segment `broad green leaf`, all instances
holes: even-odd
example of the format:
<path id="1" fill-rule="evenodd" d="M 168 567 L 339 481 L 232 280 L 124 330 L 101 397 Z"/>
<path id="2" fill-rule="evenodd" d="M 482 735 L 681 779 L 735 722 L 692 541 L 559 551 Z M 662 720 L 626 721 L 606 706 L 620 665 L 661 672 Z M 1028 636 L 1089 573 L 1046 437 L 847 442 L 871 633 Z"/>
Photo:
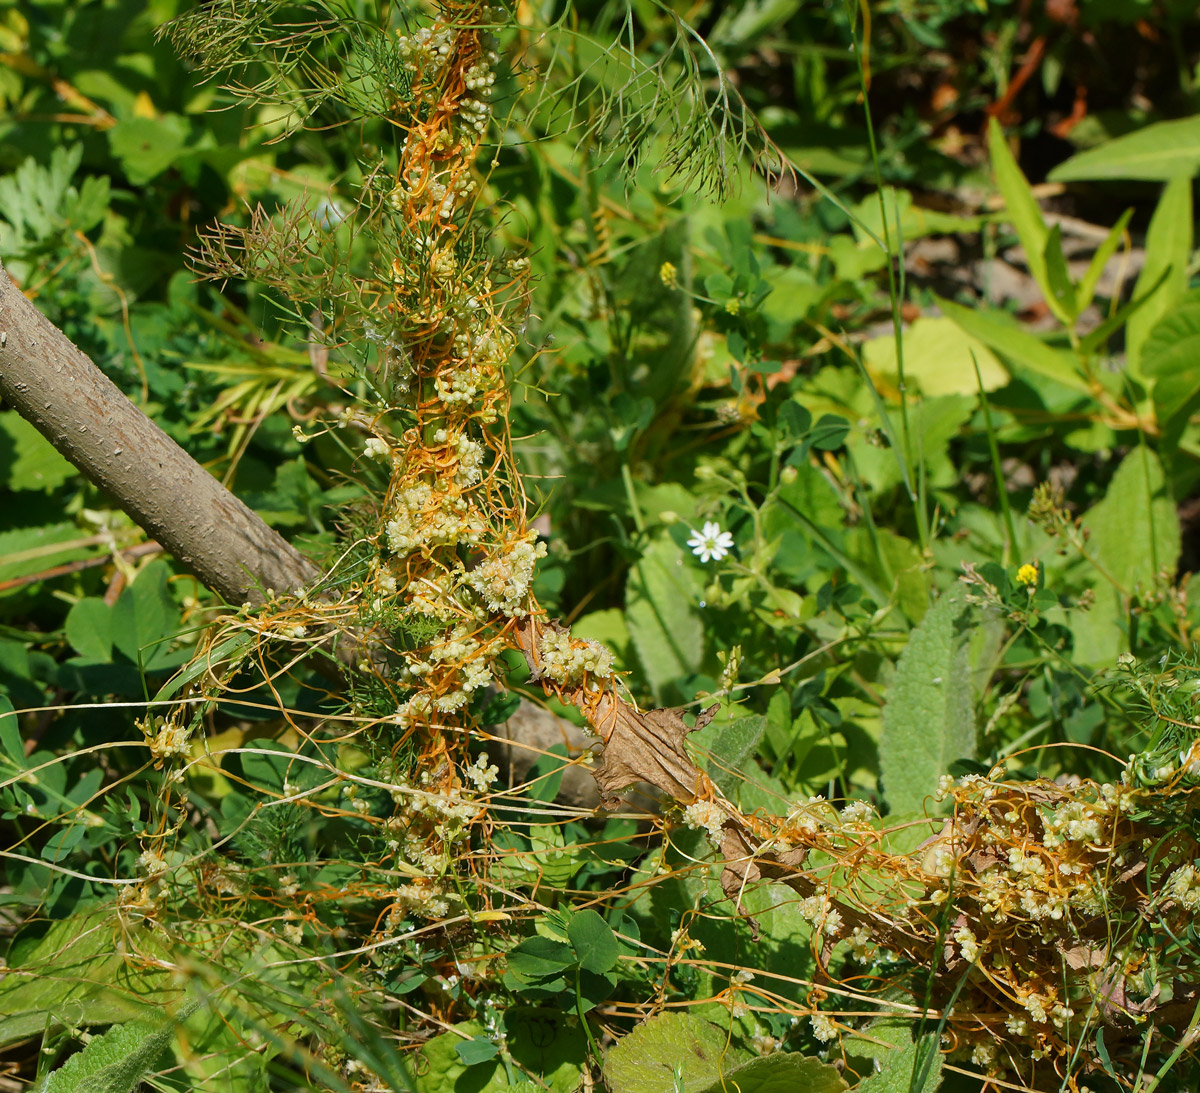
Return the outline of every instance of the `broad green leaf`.
<path id="1" fill-rule="evenodd" d="M 611 1093 L 701 1093 L 749 1059 L 748 1052 L 730 1047 L 727 1031 L 696 1016 L 678 1013 L 663 1013 L 636 1027 L 608 1051 L 604 1063 L 604 1077 Z M 676 1083 L 676 1072 L 681 1080 Z"/>
<path id="2" fill-rule="evenodd" d="M 113 649 L 113 627 L 112 610 L 100 597 L 86 597 L 77 601 L 71 608 L 65 621 L 65 633 L 70 644 L 79 654 L 94 661 L 111 661 Z"/>
<path id="3" fill-rule="evenodd" d="M 527 982 L 559 975 L 576 963 L 576 957 L 570 945 L 539 935 L 535 935 L 520 943 L 507 954 L 506 963 L 509 972 Z"/>
<path id="4" fill-rule="evenodd" d="M 543 1090 L 547 1087 L 554 1093 L 575 1093 L 588 1049 L 585 1033 L 568 1015 L 554 1009 L 513 1006 L 505 1011 L 507 1047 L 515 1066 L 514 1080 L 510 1082 L 505 1065 L 499 1059 L 478 1062 L 468 1067 L 459 1054 L 458 1045 L 486 1038 L 486 1032 L 480 1022 L 470 1021 L 454 1025 L 454 1030 L 435 1037 L 420 1048 L 421 1062 L 412 1068 L 418 1093 L 492 1093 L 500 1089 L 518 1093 L 528 1088 Z M 528 1073 L 539 1080 L 532 1084 L 523 1078 Z"/>
<path id="5" fill-rule="evenodd" d="M 886 210 L 888 228 L 894 248 L 901 239 L 906 243 L 928 235 L 978 232 L 985 221 L 985 217 L 964 217 L 914 205 L 911 192 L 884 185 L 881 190 L 866 197 L 854 207 L 853 231 L 861 246 L 874 238 L 884 239 L 883 211 Z"/>
<path id="6" fill-rule="evenodd" d="M 912 633 L 898 663 L 882 714 L 882 733 L 879 746 L 881 783 L 891 812 L 919 812 L 953 761 L 975 755 L 975 723 L 968 651 L 969 629 L 966 618 L 967 607 L 960 589 L 956 588 L 943 594 Z"/>
<path id="7" fill-rule="evenodd" d="M 614 967 L 619 957 L 619 945 L 611 927 L 595 910 L 585 909 L 573 915 L 568 925 L 567 933 L 581 969 L 597 973 L 604 973 Z"/>
<path id="8" fill-rule="evenodd" d="M 167 114 L 160 118 L 131 117 L 121 121 L 109 131 L 109 144 L 113 155 L 121 164 L 129 181 L 135 185 L 144 184 L 172 166 L 186 145 L 189 132 L 188 119 L 176 114 Z"/>
<path id="9" fill-rule="evenodd" d="M 973 413 L 977 402 L 978 395 L 945 395 L 911 400 L 909 404 L 909 433 L 913 480 L 923 473 L 928 483 L 953 489 L 961 475 L 950 457 L 949 447 Z M 876 493 L 892 487 L 901 481 L 894 453 L 872 441 L 870 435 L 857 429 L 846 443 L 862 478 Z M 886 602 L 890 597 L 886 591 L 879 602 Z"/>
<path id="10" fill-rule="evenodd" d="M 112 1024 L 151 1016 L 169 1000 L 178 998 L 181 993 L 168 971 L 133 966 L 118 949 L 122 927 L 111 908 L 101 907 L 55 922 L 32 951 L 8 969 L 0 985 L 0 1048 L 69 1023 L 76 1027 Z M 155 944 L 149 933 L 138 937 L 142 956 L 166 958 L 168 953 Z"/>
<path id="11" fill-rule="evenodd" d="M 641 559 L 630 571 L 626 588 L 626 619 L 631 639 L 651 688 L 660 702 L 671 684 L 700 669 L 705 649 L 705 635 L 698 607 L 702 589 L 698 574 L 684 559 L 683 551 L 666 535 L 652 542 Z"/>
<path id="12" fill-rule="evenodd" d="M 951 394 L 974 395 L 979 391 L 972 360 L 977 362 L 985 391 L 992 391 L 1004 386 L 1009 378 L 1007 371 L 991 350 L 980 340 L 950 318 L 921 316 L 907 327 L 902 336 L 906 382 L 915 382 L 926 396 Z M 898 381 L 899 371 L 895 339 L 889 335 L 872 339 L 863 345 L 863 359 L 871 373 L 894 383 Z"/>
<path id="13" fill-rule="evenodd" d="M 249 788 L 256 792 L 282 793 L 290 775 L 294 777 L 297 767 L 301 770 L 306 768 L 297 764 L 294 751 L 279 741 L 269 740 L 258 740 L 254 742 L 255 751 L 247 751 L 239 756 L 243 774 L 250 784 Z"/>
<path id="14" fill-rule="evenodd" d="M 583 862 L 582 850 L 574 844 L 566 845 L 561 826 L 546 824 L 530 826 L 528 833 L 531 849 L 528 866 L 532 871 L 532 883 L 557 888 L 564 888 L 578 871 Z"/>
<path id="15" fill-rule="evenodd" d="M 1146 238 L 1145 261 L 1134 288 L 1134 298 L 1142 296 L 1166 273 L 1166 279 L 1159 288 L 1128 321 L 1125 330 L 1127 366 L 1131 374 L 1138 378 L 1142 375 L 1141 352 L 1149 333 L 1184 295 L 1188 286 L 1187 269 L 1193 243 L 1192 206 L 1192 187 L 1190 179 L 1182 178 L 1171 181 L 1165 186 L 1150 222 Z"/>
<path id="16" fill-rule="evenodd" d="M 1179 458 L 1179 440 L 1188 426 L 1192 415 L 1200 405 L 1200 361 L 1195 361 L 1193 368 L 1160 376 L 1154 381 L 1153 396 L 1156 416 L 1160 430 L 1159 450 L 1163 453 L 1164 460 L 1171 461 Z"/>
<path id="17" fill-rule="evenodd" d="M 578 639 L 596 641 L 608 647 L 616 656 L 619 663 L 624 661 L 628 653 L 630 638 L 623 611 L 618 608 L 611 608 L 582 615 L 571 627 L 572 636 Z"/>
<path id="18" fill-rule="evenodd" d="M 167 586 L 169 567 L 164 561 L 155 561 L 142 570 L 134 581 L 123 590 L 112 610 L 112 634 L 114 646 L 134 663 L 151 669 L 168 659 L 170 639 L 176 631 L 178 624 L 178 612 Z"/>
<path id="19" fill-rule="evenodd" d="M 160 1012 L 152 1018 L 117 1025 L 90 1041 L 81 1052 L 69 1058 L 63 1066 L 47 1075 L 35 1088 L 35 1093 L 133 1093 L 149 1070 L 173 1041 L 178 1022 Z"/>
<path id="20" fill-rule="evenodd" d="M 1087 382 L 1080 374 L 1072 355 L 1054 348 L 992 312 L 975 310 L 936 297 L 938 305 L 945 314 L 966 331 L 1003 356 L 1018 369 L 1026 369 L 1080 392 L 1091 395 L 1091 390 Z"/>
<path id="21" fill-rule="evenodd" d="M 13 491 L 52 491 L 77 473 L 74 467 L 28 422 L 12 411 L 0 413 L 0 484 Z"/>
<path id="22" fill-rule="evenodd" d="M 989 119 L 988 132 L 989 155 L 997 184 L 1006 203 L 1005 213 L 1016 232 L 1025 254 L 1025 259 L 1031 273 L 1050 304 L 1054 297 L 1047 277 L 1045 254 L 1048 233 L 1043 216 L 1031 189 L 1010 150 L 999 122 L 994 117 Z"/>
<path id="23" fill-rule="evenodd" d="M 795 1054 L 779 1053 L 750 1061 L 707 1087 L 702 1093 L 819 1093 L 840 1093 L 847 1088 L 847 1083 L 837 1069 L 819 1059 Z"/>
<path id="24" fill-rule="evenodd" d="M 1143 445 L 1130 450 L 1118 468 L 1103 499 L 1082 516 L 1082 523 L 1089 533 L 1088 550 L 1097 565 L 1093 578 L 1097 601 L 1088 613 L 1079 615 L 1072 625 L 1074 640 L 1073 662 L 1083 665 L 1109 665 L 1129 646 L 1124 627 L 1128 617 L 1128 596 L 1140 589 L 1147 592 L 1153 585 L 1159 569 L 1174 573 L 1181 547 L 1180 526 L 1175 506 L 1166 491 L 1164 471 L 1156 454 Z"/>
<path id="25" fill-rule="evenodd" d="M 767 725 L 767 720 L 763 715 L 733 716 L 723 713 L 718 715 L 708 732 L 705 744 L 708 755 L 703 767 L 726 796 L 736 796 L 738 789 L 747 779 L 753 780 L 759 772 L 754 763 L 753 758 Z"/>
<path id="26" fill-rule="evenodd" d="M 1186 296 L 1154 326 L 1142 347 L 1141 358 L 1141 372 L 1154 379 L 1154 413 L 1157 417 L 1159 430 L 1159 450 L 1167 462 L 1177 456 L 1178 444 L 1196 408 L 1200 407 L 1200 292 L 1193 292 Z"/>
<path id="27" fill-rule="evenodd" d="M 461 1040 L 455 1046 L 456 1053 L 461 1061 L 469 1067 L 497 1058 L 499 1049 L 494 1042 L 486 1038 L 478 1037 L 467 1040 Z"/>
<path id="28" fill-rule="evenodd" d="M 849 530 L 844 539 L 846 552 L 861 564 L 882 587 L 890 590 L 889 599 L 898 603 L 907 618 L 915 625 L 921 621 L 929 608 L 930 575 L 928 562 L 919 546 L 886 527 L 871 528 L 860 526 Z M 935 461 L 931 469 L 937 473 L 938 465 Z M 935 473 L 931 477 L 940 480 L 942 476 Z M 926 440 L 928 434 L 923 433 L 921 439 Z"/>
<path id="29" fill-rule="evenodd" d="M 855 1090 L 864 1093 L 933 1093 L 941 1084 L 943 1059 L 938 1047 L 936 1034 L 929 1033 L 920 1040 L 907 1043 L 900 1050 L 877 1056 L 881 1069 L 855 1086 Z"/>
<path id="30" fill-rule="evenodd" d="M 1051 170 L 1048 177 L 1051 182 L 1064 182 L 1109 179 L 1160 181 L 1194 177 L 1200 169 L 1200 115 L 1183 119 L 1158 122 L 1079 153 Z"/>
<path id="31" fill-rule="evenodd" d="M 1200 370 L 1200 291 L 1194 291 L 1186 296 L 1152 328 L 1144 343 L 1141 356 L 1141 367 L 1144 375 L 1159 378 Z"/>
<path id="32" fill-rule="evenodd" d="M 1140 444 L 1127 454 L 1115 473 L 1103 499 L 1092 507 L 1081 519 L 1090 532 L 1088 548 L 1107 576 L 1127 595 L 1139 588 L 1147 590 L 1152 586 L 1159 571 L 1165 569 L 1173 575 L 1178 561 L 1181 543 L 1179 520 L 1174 503 L 1167 493 L 1162 467 L 1156 453 Z"/>

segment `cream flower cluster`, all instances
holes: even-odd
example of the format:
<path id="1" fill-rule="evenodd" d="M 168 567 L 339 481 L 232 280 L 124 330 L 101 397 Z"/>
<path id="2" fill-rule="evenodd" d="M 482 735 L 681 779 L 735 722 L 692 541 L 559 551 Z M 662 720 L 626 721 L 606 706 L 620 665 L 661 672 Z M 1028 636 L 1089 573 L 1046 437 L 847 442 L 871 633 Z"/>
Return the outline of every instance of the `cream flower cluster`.
<path id="1" fill-rule="evenodd" d="M 727 817 L 723 809 L 714 802 L 707 800 L 697 800 L 684 809 L 684 821 L 688 827 L 705 831 L 709 842 L 714 848 L 719 849 L 722 839 L 722 830 Z"/>
<path id="2" fill-rule="evenodd" d="M 529 613 L 527 600 L 537 560 L 546 555 L 546 544 L 538 541 L 536 531 L 530 531 L 523 538 L 494 548 L 494 553 L 468 573 L 467 583 L 477 593 L 489 612 L 502 614 L 511 617 L 522 617 Z"/>
<path id="3" fill-rule="evenodd" d="M 586 676 L 595 679 L 610 678 L 613 673 L 613 659 L 610 651 L 598 642 L 573 640 L 568 631 L 546 631 L 542 637 L 540 670 L 542 675 L 564 685 L 580 684 Z"/>

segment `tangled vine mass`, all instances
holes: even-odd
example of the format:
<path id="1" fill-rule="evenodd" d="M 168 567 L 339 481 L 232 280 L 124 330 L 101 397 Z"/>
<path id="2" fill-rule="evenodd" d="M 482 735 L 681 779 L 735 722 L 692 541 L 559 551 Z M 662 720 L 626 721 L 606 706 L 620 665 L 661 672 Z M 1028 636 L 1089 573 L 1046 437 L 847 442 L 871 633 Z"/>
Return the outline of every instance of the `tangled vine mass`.
<path id="1" fill-rule="evenodd" d="M 839 1041 L 864 1023 L 843 1009 L 848 989 L 886 1014 L 899 996 L 939 1037 L 947 1057 L 993 1079 L 1047 1090 L 1103 1071 L 1127 1086 L 1144 1063 L 1190 1047 L 1200 1012 L 1194 919 L 1200 900 L 1193 798 L 1200 783 L 1200 745 L 1167 748 L 1153 770 L 1140 758 L 1115 782 L 1020 780 L 1000 769 L 943 780 L 941 828 L 914 849 L 900 851 L 870 805 L 810 799 L 779 815 L 740 812 L 691 758 L 685 741 L 707 723 L 672 710 L 639 711 L 622 687 L 610 651 L 546 617 L 530 589 L 546 547 L 531 522 L 508 428 L 512 361 L 530 294 L 527 257 L 496 255 L 481 208 L 500 54 L 495 30 L 509 25 L 509 12 L 470 0 L 443 0 L 433 18 L 394 34 L 376 52 L 394 78 L 375 84 L 387 101 L 372 104 L 401 134 L 398 171 L 370 173 L 354 210 L 321 225 L 258 212 L 245 228 L 219 228 L 203 254 L 215 276 L 248 275 L 283 289 L 298 306 L 323 314 L 333 346 L 358 342 L 377 404 L 346 412 L 328 427 L 362 435 L 361 460 L 387 477 L 378 511 L 347 518 L 353 533 L 323 583 L 225 618 L 209 641 L 192 689 L 209 704 L 146 726 L 152 753 L 168 769 L 189 762 L 189 739 L 212 704 L 235 693 L 240 671 L 253 658 L 271 680 L 332 641 L 352 663 L 345 732 L 337 718 L 293 727 L 329 755 L 352 745 L 369 761 L 361 769 L 335 762 L 334 798 L 290 772 L 271 807 L 314 808 L 327 818 L 352 815 L 372 825 L 373 864 L 351 883 L 354 896 L 377 909 L 365 948 L 441 923 L 513 922 L 523 913 L 505 882 L 504 854 L 487 849 L 498 768 L 471 744 L 491 737 L 478 712 L 520 656 L 544 692 L 581 711 L 603 750 L 593 768 L 605 805 L 635 783 L 651 784 L 666 800 L 658 830 L 702 830 L 719 858 L 728 913 L 739 913 L 748 890 L 768 883 L 784 887 L 808 923 L 817 967 L 806 1007 L 792 1008 L 835 1060 Z M 318 877 L 288 871 L 264 881 L 249 869 L 209 862 L 198 869 L 198 889 L 233 920 L 264 883 L 293 941 L 321 932 L 321 901 L 340 897 Z M 155 915 L 168 898 L 165 827 L 142 853 L 147 882 L 126 892 L 125 909 Z M 786 1009 L 789 1003 L 745 983 L 728 1001 Z M 181 824 L 188 802 L 180 779 L 165 780 L 164 801 Z M 1182 1045 L 1165 1043 L 1154 1027 L 1165 1022 L 1188 1030 Z M 498 973 L 501 964 L 485 959 L 469 970 L 478 981 Z M 187 41 L 214 29 L 185 22 L 176 32 Z M 208 49 L 208 63 L 228 64 L 229 50 Z M 435 1015 L 451 1020 L 455 1003 L 448 999 Z"/>

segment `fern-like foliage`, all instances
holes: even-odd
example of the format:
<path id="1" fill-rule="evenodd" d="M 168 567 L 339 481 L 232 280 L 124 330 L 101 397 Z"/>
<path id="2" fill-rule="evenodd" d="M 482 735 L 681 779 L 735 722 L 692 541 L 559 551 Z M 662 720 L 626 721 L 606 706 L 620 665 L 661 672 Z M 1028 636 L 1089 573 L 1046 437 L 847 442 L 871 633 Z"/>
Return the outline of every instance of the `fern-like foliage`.
<path id="1" fill-rule="evenodd" d="M 300 7 L 275 0 L 220 0 L 200 7 L 159 28 L 158 35 L 166 38 L 208 78 L 222 77 L 224 90 L 237 102 L 278 108 L 287 134 L 301 129 L 369 118 L 402 121 L 408 109 L 413 74 L 399 34 L 413 19 L 414 9 L 406 3 L 381 5 L 378 21 L 364 20 L 354 5 L 321 0 Z"/>
<path id="2" fill-rule="evenodd" d="M 751 163 L 772 184 L 791 171 L 786 159 L 731 82 L 722 60 L 695 29 L 664 4 L 654 5 L 672 24 L 672 37 L 650 57 L 639 47 L 640 32 L 633 5 L 625 5 L 609 43 L 574 33 L 561 21 L 544 35 L 546 55 L 538 60 L 547 77 L 540 82 L 535 112 L 545 115 L 551 135 L 574 129 L 581 148 L 588 148 L 599 162 L 616 162 L 629 181 L 648 158 L 657 159 L 656 169 L 682 189 L 704 192 L 722 201 L 737 183 L 740 165 Z"/>
<path id="3" fill-rule="evenodd" d="M 103 220 L 109 201 L 109 183 L 106 177 L 87 177 L 77 188 L 72 182 L 82 160 L 82 145 L 54 148 L 48 166 L 43 166 L 30 156 L 11 174 L 0 178 L 0 257 L 19 282 L 39 257 L 58 251 L 69 242 L 72 235 L 89 231 Z"/>

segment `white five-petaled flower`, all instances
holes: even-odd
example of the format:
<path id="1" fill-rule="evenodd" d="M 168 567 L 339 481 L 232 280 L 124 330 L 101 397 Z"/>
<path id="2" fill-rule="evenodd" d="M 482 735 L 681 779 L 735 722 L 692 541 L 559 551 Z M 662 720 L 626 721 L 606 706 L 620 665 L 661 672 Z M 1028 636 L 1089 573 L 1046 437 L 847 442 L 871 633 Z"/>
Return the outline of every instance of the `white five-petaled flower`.
<path id="1" fill-rule="evenodd" d="M 710 521 L 705 523 L 701 531 L 693 530 L 692 537 L 687 540 L 687 545 L 692 548 L 692 553 L 706 563 L 711 560 L 721 561 L 733 546 L 733 538 L 731 533 L 722 531 L 719 524 Z"/>

